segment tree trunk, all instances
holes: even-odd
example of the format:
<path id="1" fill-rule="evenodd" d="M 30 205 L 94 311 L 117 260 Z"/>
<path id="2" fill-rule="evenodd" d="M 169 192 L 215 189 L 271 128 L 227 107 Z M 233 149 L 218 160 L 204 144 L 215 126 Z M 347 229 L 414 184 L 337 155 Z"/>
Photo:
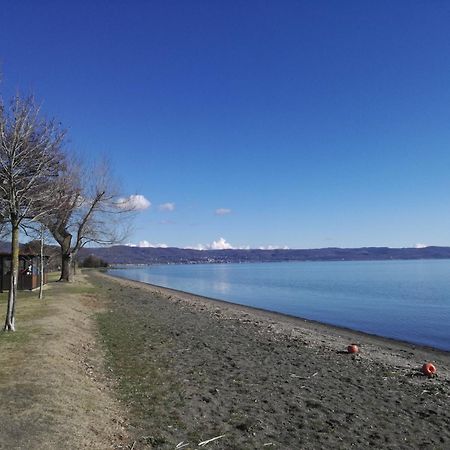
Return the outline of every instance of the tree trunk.
<path id="1" fill-rule="evenodd" d="M 61 272 L 60 281 L 72 282 L 73 276 L 72 267 L 72 263 L 71 240 L 72 236 L 69 234 L 64 237 L 64 240 L 60 241 L 61 253 Z"/>
<path id="2" fill-rule="evenodd" d="M 43 299 L 44 274 L 44 227 L 45 226 L 41 225 L 40 246 L 40 262 L 39 273 L 40 271 L 39 280 L 39 299 Z"/>
<path id="3" fill-rule="evenodd" d="M 78 249 L 74 249 L 74 250 L 72 253 L 72 265 L 74 277 L 78 272 L 78 261 L 77 257 L 78 253 Z"/>
<path id="4" fill-rule="evenodd" d="M 10 282 L 10 288 L 8 296 L 7 312 L 4 329 L 6 331 L 15 331 L 15 310 L 17 287 L 18 276 L 19 268 L 19 225 L 13 225 L 12 230 L 11 255 Z"/>
<path id="5" fill-rule="evenodd" d="M 72 263 L 72 255 L 70 251 L 67 254 L 65 253 L 62 254 L 62 260 L 60 281 L 72 282 L 73 278 Z"/>

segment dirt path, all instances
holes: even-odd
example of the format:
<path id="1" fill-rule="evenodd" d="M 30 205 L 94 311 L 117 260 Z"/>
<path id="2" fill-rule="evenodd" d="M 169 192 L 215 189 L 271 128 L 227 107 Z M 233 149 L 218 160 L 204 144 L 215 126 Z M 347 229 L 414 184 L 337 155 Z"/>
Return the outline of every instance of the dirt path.
<path id="1" fill-rule="evenodd" d="M 44 301 L 38 301 L 36 293 L 20 293 L 18 302 L 17 333 L 0 333 L 0 449 L 93 449 L 126 448 L 121 442 L 127 439 L 120 405 L 113 397 L 110 382 L 104 377 L 103 356 L 96 329 L 96 324 L 93 315 L 101 306 L 91 285 L 82 276 L 78 281 L 70 285 L 52 283 L 47 287 Z M 4 310 L 4 293 L 0 305 L 0 311 Z"/>

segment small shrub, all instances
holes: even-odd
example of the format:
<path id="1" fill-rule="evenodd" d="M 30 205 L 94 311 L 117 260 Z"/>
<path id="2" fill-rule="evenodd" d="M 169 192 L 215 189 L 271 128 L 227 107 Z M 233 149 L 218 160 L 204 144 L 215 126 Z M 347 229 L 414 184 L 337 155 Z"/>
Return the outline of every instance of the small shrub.
<path id="1" fill-rule="evenodd" d="M 97 257 L 93 255 L 89 255 L 81 262 L 80 267 L 87 268 L 103 268 L 108 267 L 108 263 L 100 258 Z"/>

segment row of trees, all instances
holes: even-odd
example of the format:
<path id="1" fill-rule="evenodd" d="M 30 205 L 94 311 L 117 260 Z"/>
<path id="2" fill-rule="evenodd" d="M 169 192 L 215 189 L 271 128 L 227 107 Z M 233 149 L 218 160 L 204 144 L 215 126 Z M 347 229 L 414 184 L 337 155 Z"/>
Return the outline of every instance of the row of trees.
<path id="1" fill-rule="evenodd" d="M 4 330 L 15 331 L 15 315 L 19 261 L 19 231 L 45 227 L 61 248 L 61 281 L 71 281 L 74 269 L 73 263 L 80 248 L 90 243 L 106 244 L 116 242 L 124 235 L 123 214 L 132 212 L 127 202 L 119 197 L 116 187 L 112 183 L 107 164 L 103 163 L 88 167 L 68 152 L 65 148 L 66 133 L 59 123 L 45 118 L 32 97 L 23 98 L 17 95 L 6 105 L 0 97 L 0 224 L 11 240 L 11 255 L 10 286 Z"/>

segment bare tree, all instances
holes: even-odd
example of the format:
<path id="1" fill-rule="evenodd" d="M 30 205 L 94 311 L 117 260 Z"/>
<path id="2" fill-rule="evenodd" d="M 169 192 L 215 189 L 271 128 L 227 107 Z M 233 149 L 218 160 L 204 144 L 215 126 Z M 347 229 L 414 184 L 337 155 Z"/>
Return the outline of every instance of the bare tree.
<path id="1" fill-rule="evenodd" d="M 51 214 L 44 217 L 44 222 L 61 248 L 61 272 L 60 281 L 71 281 L 75 271 L 75 262 L 79 250 L 86 245 L 93 243 L 100 245 L 111 245 L 122 241 L 128 233 L 129 219 L 134 208 L 118 196 L 118 190 L 110 173 L 109 166 L 106 162 L 99 163 L 89 170 L 81 166 L 80 162 L 74 161 L 67 165 L 66 169 L 57 182 L 55 200 L 59 207 L 53 209 Z"/>
<path id="2" fill-rule="evenodd" d="M 9 107 L 0 102 L 0 209 L 1 215 L 11 229 L 11 256 L 10 287 L 7 305 L 7 311 L 4 329 L 8 331 L 15 331 L 15 313 L 19 260 L 19 233 L 21 225 L 27 220 L 41 220 L 53 205 L 53 180 L 57 178 L 61 165 L 61 147 L 64 135 L 58 124 L 44 119 L 41 114 L 40 109 L 35 103 L 32 97 L 24 98 L 16 96 L 12 101 Z"/>

